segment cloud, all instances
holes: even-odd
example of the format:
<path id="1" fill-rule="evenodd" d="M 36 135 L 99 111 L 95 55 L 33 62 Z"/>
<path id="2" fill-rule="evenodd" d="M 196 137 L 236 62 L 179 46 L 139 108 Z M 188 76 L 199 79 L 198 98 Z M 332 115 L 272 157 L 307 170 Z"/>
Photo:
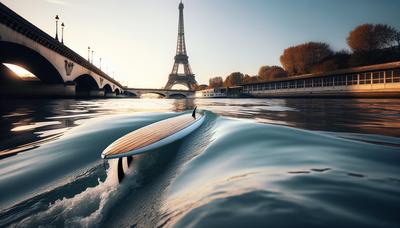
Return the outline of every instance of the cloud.
<path id="1" fill-rule="evenodd" d="M 68 3 L 66 1 L 60 0 L 45 0 L 46 2 L 54 4 L 62 5 L 66 5 Z"/>

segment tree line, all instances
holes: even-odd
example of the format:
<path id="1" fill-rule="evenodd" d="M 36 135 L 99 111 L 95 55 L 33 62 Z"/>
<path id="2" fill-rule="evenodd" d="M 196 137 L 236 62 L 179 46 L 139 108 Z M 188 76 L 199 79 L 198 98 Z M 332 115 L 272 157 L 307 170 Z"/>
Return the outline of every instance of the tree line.
<path id="1" fill-rule="evenodd" d="M 325 72 L 345 68 L 376 64 L 400 60 L 400 32 L 393 27 L 385 24 L 362 24 L 350 31 L 346 40 L 351 51 L 344 50 L 338 51 L 332 51 L 330 45 L 324 42 L 309 42 L 289 47 L 285 49 L 280 57 L 281 66 L 261 66 L 256 76 L 246 75 L 240 72 L 234 72 L 227 76 L 225 80 L 221 77 L 210 78 L 209 83 L 210 88 L 235 86 L 247 83 L 262 82 L 304 74 Z"/>

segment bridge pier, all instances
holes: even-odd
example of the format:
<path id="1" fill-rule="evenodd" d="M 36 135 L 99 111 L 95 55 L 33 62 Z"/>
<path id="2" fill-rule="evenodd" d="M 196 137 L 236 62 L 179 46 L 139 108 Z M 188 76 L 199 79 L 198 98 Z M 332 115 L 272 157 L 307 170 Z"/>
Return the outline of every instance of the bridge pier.
<path id="1" fill-rule="evenodd" d="M 92 97 L 104 97 L 105 95 L 105 91 L 103 89 L 99 89 L 97 90 L 90 90 L 89 92 L 89 96 Z"/>
<path id="2" fill-rule="evenodd" d="M 116 97 L 116 93 L 112 92 L 110 93 L 105 93 L 105 97 L 110 98 Z"/>
<path id="3" fill-rule="evenodd" d="M 76 92 L 76 84 L 73 82 L 68 81 L 64 83 L 64 92 L 65 96 L 70 97 L 74 96 L 75 98 Z"/>

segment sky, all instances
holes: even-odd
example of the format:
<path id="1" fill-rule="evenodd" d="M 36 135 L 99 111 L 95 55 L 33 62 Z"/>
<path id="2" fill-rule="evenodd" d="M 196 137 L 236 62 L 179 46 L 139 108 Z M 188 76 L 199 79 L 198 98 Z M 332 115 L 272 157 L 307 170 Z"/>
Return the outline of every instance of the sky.
<path id="1" fill-rule="evenodd" d="M 386 23 L 400 30 L 400 0 L 184 0 L 185 34 L 189 61 L 199 83 L 207 85 L 209 77 L 224 76 L 237 71 L 255 76 L 261 65 L 280 65 L 279 58 L 285 48 L 309 41 L 320 41 L 329 43 L 333 50 L 348 49 L 346 38 L 349 32 L 358 25 L 365 23 Z M 164 86 L 172 69 L 175 54 L 178 25 L 178 8 L 179 0 L 0 0 L 4 4 L 50 35 L 55 36 L 55 15 L 59 14 L 60 22 L 65 22 L 64 43 L 79 54 L 86 58 L 88 45 L 94 52 L 94 64 L 98 65 L 100 56 L 102 60 L 102 69 L 124 85 L 137 88 L 160 88 Z"/>

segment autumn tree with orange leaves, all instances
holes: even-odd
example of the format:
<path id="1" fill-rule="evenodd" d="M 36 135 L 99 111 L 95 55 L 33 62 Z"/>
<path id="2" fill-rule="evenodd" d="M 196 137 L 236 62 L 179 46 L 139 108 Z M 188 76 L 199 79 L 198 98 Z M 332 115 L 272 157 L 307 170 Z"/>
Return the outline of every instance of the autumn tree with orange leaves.
<path id="1" fill-rule="evenodd" d="M 388 25 L 384 24 L 364 24 L 358 26 L 350 32 L 347 38 L 347 42 L 350 48 L 355 52 L 367 52 L 371 51 L 395 46 L 398 34 L 398 32 L 392 27 Z"/>
<path id="2" fill-rule="evenodd" d="M 243 82 L 244 77 L 243 73 L 239 72 L 234 72 L 227 76 L 224 82 L 224 86 L 229 87 L 241 85 Z"/>
<path id="3" fill-rule="evenodd" d="M 223 78 L 221 77 L 212 77 L 214 78 L 210 78 L 209 81 L 209 88 L 215 88 L 222 87 L 223 85 Z"/>
<path id="4" fill-rule="evenodd" d="M 270 81 L 274 79 L 283 78 L 287 77 L 288 75 L 287 73 L 282 67 L 278 66 L 261 66 L 258 73 L 258 81 L 263 82 Z"/>
<path id="5" fill-rule="evenodd" d="M 302 74 L 311 73 L 312 67 L 315 65 L 321 63 L 325 59 L 334 54 L 333 52 L 328 44 L 321 42 L 309 42 L 299 45 L 290 47 L 284 50 L 284 53 L 281 55 L 280 60 L 283 67 L 290 75 Z"/>

